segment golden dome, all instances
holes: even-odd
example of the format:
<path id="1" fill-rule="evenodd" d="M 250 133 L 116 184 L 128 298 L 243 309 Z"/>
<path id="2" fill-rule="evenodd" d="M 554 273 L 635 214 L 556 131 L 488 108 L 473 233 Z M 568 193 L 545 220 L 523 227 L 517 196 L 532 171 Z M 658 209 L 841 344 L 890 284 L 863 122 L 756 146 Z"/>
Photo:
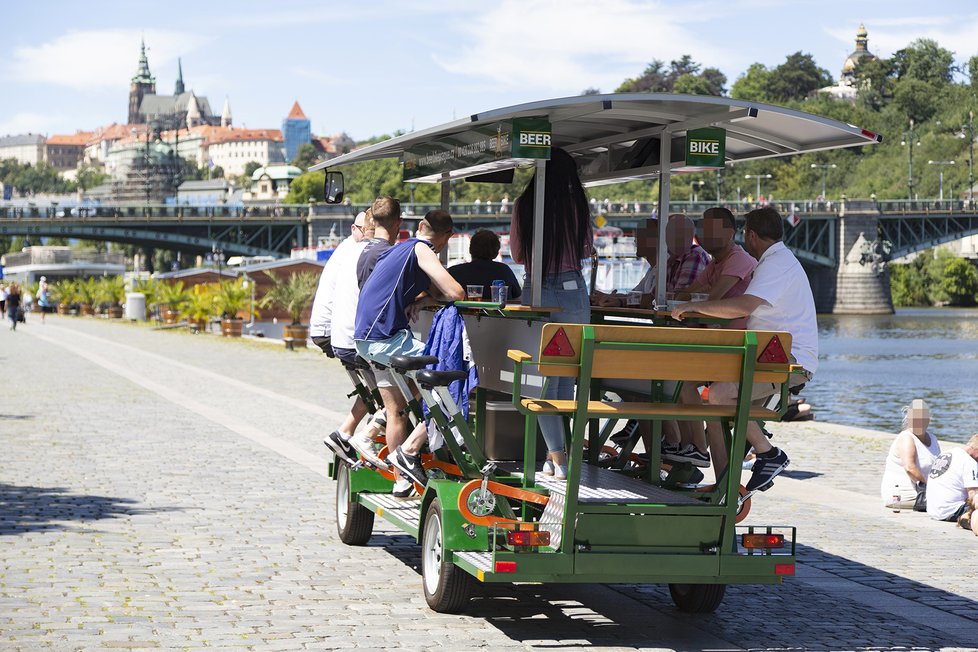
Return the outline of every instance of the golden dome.
<path id="1" fill-rule="evenodd" d="M 842 78 L 851 77 L 860 59 L 867 58 L 876 59 L 876 56 L 869 52 L 868 47 L 868 33 L 863 23 L 859 25 L 856 35 L 856 48 L 845 61 L 842 68 Z"/>

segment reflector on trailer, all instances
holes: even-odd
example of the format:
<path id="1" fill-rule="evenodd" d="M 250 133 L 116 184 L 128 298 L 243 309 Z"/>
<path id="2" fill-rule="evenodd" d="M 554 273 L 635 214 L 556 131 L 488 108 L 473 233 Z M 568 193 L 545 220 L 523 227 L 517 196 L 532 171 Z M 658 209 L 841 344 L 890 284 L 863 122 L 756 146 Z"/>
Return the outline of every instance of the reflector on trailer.
<path id="1" fill-rule="evenodd" d="M 571 357 L 575 356 L 575 352 L 562 326 L 556 332 L 541 353 L 545 356 L 554 356 Z"/>
<path id="2" fill-rule="evenodd" d="M 511 573 L 516 572 L 516 561 L 495 561 L 494 571 L 497 573 Z"/>
<path id="3" fill-rule="evenodd" d="M 785 363 L 789 362 L 788 357 L 782 345 L 778 336 L 774 335 L 757 359 L 758 363 Z"/>
<path id="4" fill-rule="evenodd" d="M 795 564 L 791 564 L 776 564 L 774 571 L 776 575 L 795 575 Z"/>
<path id="5" fill-rule="evenodd" d="M 507 533 L 507 543 L 512 546 L 544 546 L 550 544 L 550 531 L 533 531 L 523 530 L 521 531 L 511 531 Z"/>
<path id="6" fill-rule="evenodd" d="M 785 544 L 784 539 L 784 535 L 780 534 L 752 534 L 742 534 L 742 544 L 745 548 L 754 549 L 768 549 L 783 548 Z"/>

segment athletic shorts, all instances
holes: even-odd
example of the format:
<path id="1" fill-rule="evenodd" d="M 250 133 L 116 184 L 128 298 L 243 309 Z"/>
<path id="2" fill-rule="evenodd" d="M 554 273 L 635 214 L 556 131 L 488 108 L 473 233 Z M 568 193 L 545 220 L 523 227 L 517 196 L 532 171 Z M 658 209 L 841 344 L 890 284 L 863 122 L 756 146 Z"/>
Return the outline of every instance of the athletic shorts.
<path id="1" fill-rule="evenodd" d="M 370 362 L 374 362 L 385 367 L 389 366 L 391 356 L 399 355 L 416 356 L 423 354 L 425 346 L 423 342 L 416 340 L 410 330 L 405 329 L 397 332 L 394 336 L 386 340 L 356 340 L 356 352 L 363 358 Z M 390 373 L 386 370 L 375 369 L 376 383 L 378 387 L 393 387 L 393 381 Z"/>
<path id="2" fill-rule="evenodd" d="M 957 522 L 960 517 L 967 511 L 969 506 L 967 502 L 963 502 L 960 506 L 953 514 L 946 518 L 941 520 L 948 522 Z"/>

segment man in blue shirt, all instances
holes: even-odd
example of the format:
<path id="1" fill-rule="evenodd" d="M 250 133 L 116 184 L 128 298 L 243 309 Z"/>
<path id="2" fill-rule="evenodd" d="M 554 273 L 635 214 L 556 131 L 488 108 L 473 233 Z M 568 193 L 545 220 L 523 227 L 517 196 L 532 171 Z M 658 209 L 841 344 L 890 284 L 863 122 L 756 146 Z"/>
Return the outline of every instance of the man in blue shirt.
<path id="1" fill-rule="evenodd" d="M 436 210 L 428 212 L 419 224 L 417 236 L 397 244 L 383 252 L 362 288 L 358 305 L 354 337 L 358 354 L 365 359 L 387 366 L 393 355 L 422 355 L 425 343 L 415 340 L 409 326 L 420 309 L 439 301 L 455 301 L 464 299 L 464 291 L 443 266 L 437 255 L 447 244 L 453 233 L 453 220 L 446 211 Z M 388 461 L 402 476 L 424 486 L 427 479 L 421 464 L 420 451 L 427 438 L 425 424 L 419 424 L 408 438 L 405 399 L 394 386 L 388 373 L 380 372 L 375 375 L 388 419 L 386 434 L 389 453 Z"/>

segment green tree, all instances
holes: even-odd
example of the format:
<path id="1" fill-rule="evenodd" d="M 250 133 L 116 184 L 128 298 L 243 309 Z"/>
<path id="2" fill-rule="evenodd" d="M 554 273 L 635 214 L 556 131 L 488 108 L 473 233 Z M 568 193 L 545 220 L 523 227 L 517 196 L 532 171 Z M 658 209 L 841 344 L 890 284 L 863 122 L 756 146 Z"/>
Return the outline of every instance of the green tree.
<path id="1" fill-rule="evenodd" d="M 937 42 L 931 39 L 918 39 L 905 48 L 896 52 L 893 57 L 897 77 L 902 80 L 908 78 L 935 85 L 950 83 L 955 70 L 953 52 L 940 47 Z"/>
<path id="2" fill-rule="evenodd" d="M 891 59 L 865 57 L 858 60 L 854 72 L 857 89 L 857 99 L 863 106 L 875 110 L 879 110 L 893 97 L 896 72 L 896 67 Z"/>
<path id="3" fill-rule="evenodd" d="M 786 102 L 790 100 L 803 100 L 820 88 L 831 85 L 832 79 L 828 71 L 817 66 L 811 54 L 805 54 L 799 51 L 785 57 L 785 62 L 772 69 L 768 78 L 769 88 L 767 94 L 777 102 Z"/>
<path id="4" fill-rule="evenodd" d="M 625 80 L 618 88 L 616 92 L 669 92 L 714 95 L 723 95 L 727 77 L 717 68 L 702 69 L 701 65 L 693 60 L 690 55 L 686 54 L 676 60 L 671 61 L 667 69 L 663 61 L 655 59 L 650 63 L 639 77 Z"/>
<path id="5" fill-rule="evenodd" d="M 978 89 L 978 54 L 969 58 L 967 65 L 968 75 L 969 75 L 970 87 L 974 90 Z"/>
<path id="6" fill-rule="evenodd" d="M 324 201 L 325 197 L 324 193 L 325 173 L 321 171 L 304 173 L 292 181 L 289 187 L 289 192 L 285 199 L 285 203 L 294 204 L 305 204 L 311 199 L 318 201 Z"/>
<path id="7" fill-rule="evenodd" d="M 935 102 L 935 96 L 939 95 L 933 84 L 914 78 L 905 78 L 896 83 L 894 98 L 895 105 L 909 118 L 919 123 L 929 120 L 938 110 L 938 103 Z"/>
<path id="8" fill-rule="evenodd" d="M 303 170 L 305 170 L 314 165 L 319 161 L 319 153 L 315 146 L 310 143 L 302 143 L 297 150 L 296 155 L 291 164 Z"/>
<path id="9" fill-rule="evenodd" d="M 978 292 L 978 271 L 973 264 L 963 258 L 955 257 L 946 261 L 943 266 L 943 273 L 940 279 L 940 291 L 947 296 L 950 305 L 967 306 L 974 306 Z"/>
<path id="10" fill-rule="evenodd" d="M 226 177 L 226 173 L 222 166 L 218 165 L 210 169 L 210 178 L 215 179 L 220 179 Z"/>
<path id="11" fill-rule="evenodd" d="M 103 184 L 109 179 L 109 175 L 99 166 L 86 162 L 79 167 L 77 175 L 77 185 L 83 192 Z"/>
<path id="12" fill-rule="evenodd" d="M 771 71 L 761 63 L 754 63 L 735 81 L 731 88 L 731 97 L 737 99 L 764 102 L 770 102 L 769 94 Z"/>

